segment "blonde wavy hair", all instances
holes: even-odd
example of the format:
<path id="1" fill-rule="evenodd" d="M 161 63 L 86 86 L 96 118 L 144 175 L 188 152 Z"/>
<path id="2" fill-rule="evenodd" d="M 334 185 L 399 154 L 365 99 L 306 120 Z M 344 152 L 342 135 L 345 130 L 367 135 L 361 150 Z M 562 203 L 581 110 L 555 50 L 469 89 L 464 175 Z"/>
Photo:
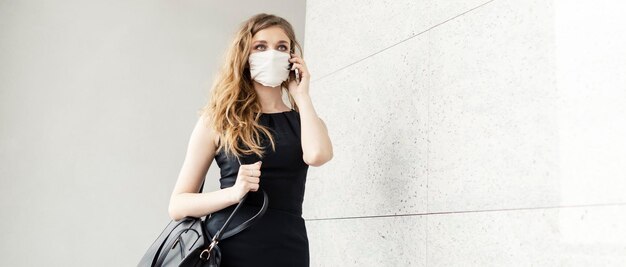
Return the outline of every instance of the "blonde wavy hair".
<path id="1" fill-rule="evenodd" d="M 214 80 L 209 95 L 210 99 L 206 105 L 198 111 L 199 115 L 205 117 L 220 139 L 217 151 L 223 150 L 228 155 L 234 155 L 238 157 L 244 155 L 255 154 L 262 158 L 265 147 L 261 147 L 261 132 L 269 138 L 273 151 L 275 151 L 275 142 L 269 128 L 259 124 L 258 120 L 261 114 L 261 104 L 254 88 L 250 74 L 248 60 L 252 38 L 258 32 L 269 27 L 276 26 L 281 27 L 290 40 L 290 51 L 303 57 L 302 47 L 296 39 L 294 31 L 290 23 L 281 17 L 264 13 L 258 13 L 242 23 L 225 55 L 223 65 Z M 294 110 L 300 112 L 292 96 L 288 95 L 289 101 Z M 281 94 L 287 91 L 288 79 L 281 84 Z M 294 52 L 296 47 L 299 53 Z"/>

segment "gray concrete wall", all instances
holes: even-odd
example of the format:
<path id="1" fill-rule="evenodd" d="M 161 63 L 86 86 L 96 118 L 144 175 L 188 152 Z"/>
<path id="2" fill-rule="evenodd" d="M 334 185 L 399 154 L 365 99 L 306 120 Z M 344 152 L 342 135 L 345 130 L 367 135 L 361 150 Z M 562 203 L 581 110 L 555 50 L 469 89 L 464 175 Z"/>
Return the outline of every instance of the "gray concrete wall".
<path id="1" fill-rule="evenodd" d="M 327 123 L 334 146 L 334 159 L 323 167 L 309 169 L 304 211 L 311 244 L 312 266 L 618 266 L 626 262 L 626 167 L 625 92 L 626 54 L 621 52 L 626 47 L 623 5 L 617 1 L 525 1 L 509 0 L 479 1 L 336 1 L 308 0 L 307 6 L 305 58 L 312 74 L 311 94 L 319 114 Z"/>
<path id="2" fill-rule="evenodd" d="M 273 13 L 284 17 L 292 23 L 300 41 L 304 41 L 305 1 L 261 1 L 0 1 L 0 210 L 2 214 L 0 246 L 0 266 L 135 266 L 145 251 L 169 221 L 167 210 L 170 195 L 183 162 L 189 136 L 197 119 L 196 112 L 206 101 L 210 84 L 232 35 L 240 22 L 259 12 Z M 219 168 L 213 163 L 208 173 L 206 191 L 218 189 Z"/>

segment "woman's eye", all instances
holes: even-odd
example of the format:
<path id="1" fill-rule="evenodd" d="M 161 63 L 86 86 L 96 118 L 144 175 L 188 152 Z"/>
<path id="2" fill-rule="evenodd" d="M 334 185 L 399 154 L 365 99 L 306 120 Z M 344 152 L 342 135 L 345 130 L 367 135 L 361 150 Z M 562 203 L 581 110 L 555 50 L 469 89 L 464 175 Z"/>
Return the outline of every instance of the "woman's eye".
<path id="1" fill-rule="evenodd" d="M 286 51 L 288 48 L 288 47 L 284 45 L 282 45 L 278 46 L 284 48 L 282 51 Z M 258 45 L 253 48 L 257 50 L 258 50 L 260 46 L 261 47 L 265 47 L 265 45 Z"/>

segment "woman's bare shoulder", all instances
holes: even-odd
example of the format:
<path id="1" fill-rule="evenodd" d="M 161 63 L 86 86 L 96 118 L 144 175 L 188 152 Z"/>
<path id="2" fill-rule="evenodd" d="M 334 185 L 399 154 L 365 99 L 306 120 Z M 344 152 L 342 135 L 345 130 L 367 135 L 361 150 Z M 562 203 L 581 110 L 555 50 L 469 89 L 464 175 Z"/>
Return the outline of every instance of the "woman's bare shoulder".
<path id="1" fill-rule="evenodd" d="M 204 146 L 210 146 L 213 152 L 217 149 L 219 136 L 213 129 L 211 122 L 209 118 L 205 116 L 200 116 L 197 120 L 196 124 L 192 133 L 192 139 L 195 139 L 199 143 Z"/>

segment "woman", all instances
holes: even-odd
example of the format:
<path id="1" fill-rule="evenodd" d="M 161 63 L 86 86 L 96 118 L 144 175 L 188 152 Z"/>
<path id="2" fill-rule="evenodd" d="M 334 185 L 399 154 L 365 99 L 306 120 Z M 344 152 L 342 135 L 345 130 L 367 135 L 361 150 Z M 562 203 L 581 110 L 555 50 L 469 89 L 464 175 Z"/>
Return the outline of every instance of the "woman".
<path id="1" fill-rule="evenodd" d="M 309 266 L 309 245 L 304 220 L 301 216 L 306 177 L 308 166 L 321 166 L 333 157 L 332 146 L 325 124 L 316 114 L 309 93 L 310 74 L 302 57 L 295 54 L 295 47 L 302 55 L 302 49 L 289 22 L 278 16 L 260 13 L 243 23 L 226 55 L 224 64 L 212 87 L 210 102 L 203 109 L 190 138 L 185 159 L 170 200 L 169 211 L 171 219 L 178 220 L 186 216 L 200 217 L 212 214 L 206 225 L 213 236 L 243 196 L 251 192 L 227 229 L 232 229 L 256 213 L 262 205 L 263 198 L 258 189 L 262 188 L 268 195 L 269 207 L 260 220 L 240 233 L 219 242 L 223 267 L 242 266 Z M 220 168 L 220 191 L 198 193 L 213 158 Z M 289 102 L 293 108 L 286 106 L 281 97 L 285 88 L 288 92 Z M 295 77 L 295 68 L 299 73 L 299 83 Z"/>

